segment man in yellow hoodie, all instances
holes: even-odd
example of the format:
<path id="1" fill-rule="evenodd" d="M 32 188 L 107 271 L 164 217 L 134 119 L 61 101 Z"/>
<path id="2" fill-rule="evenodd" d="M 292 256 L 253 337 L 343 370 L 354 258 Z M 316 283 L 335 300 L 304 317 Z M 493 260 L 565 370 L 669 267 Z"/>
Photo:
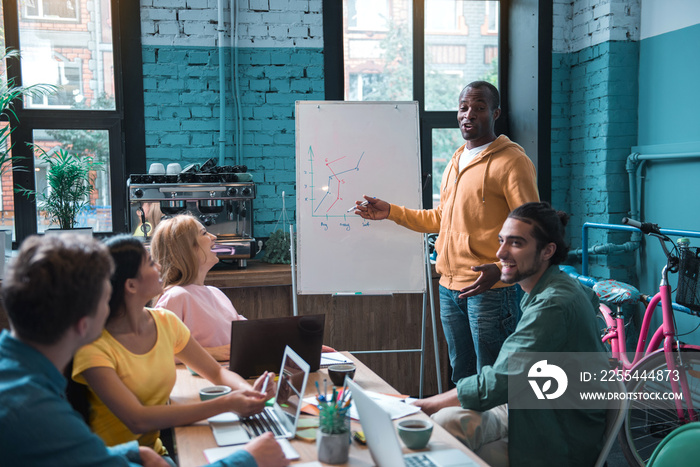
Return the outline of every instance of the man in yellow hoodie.
<path id="1" fill-rule="evenodd" d="M 462 135 L 467 142 L 455 152 L 443 175 L 439 207 L 428 210 L 413 210 L 364 195 L 366 203 L 357 203 L 355 213 L 366 219 L 389 219 L 412 230 L 427 233 L 440 232 L 436 243 L 437 257 L 436 270 L 440 275 L 440 315 L 447 342 L 454 382 L 478 372 L 483 366 L 493 364 L 506 337 L 513 332 L 520 315 L 519 303 L 522 293 L 519 286 L 499 283 L 500 271 L 497 266 L 498 233 L 510 211 L 524 203 L 539 200 L 534 166 L 521 147 L 504 135 L 496 137 L 494 125 L 501 112 L 499 91 L 488 82 L 475 81 L 465 87 L 459 97 L 457 118 Z"/>

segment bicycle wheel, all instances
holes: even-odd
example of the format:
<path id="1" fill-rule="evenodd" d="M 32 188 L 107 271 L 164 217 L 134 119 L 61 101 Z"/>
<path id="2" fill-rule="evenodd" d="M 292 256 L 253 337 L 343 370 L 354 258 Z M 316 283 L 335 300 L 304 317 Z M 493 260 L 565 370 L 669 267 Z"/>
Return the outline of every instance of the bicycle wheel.
<path id="1" fill-rule="evenodd" d="M 673 400 L 646 400 L 631 400 L 623 425 L 618 437 L 621 448 L 630 466 L 644 466 L 657 446 L 671 431 L 685 423 L 678 418 Z M 694 409 L 698 413 L 700 406 L 700 352 L 688 351 L 683 351 L 681 357 L 676 353 L 677 366 L 682 359 L 682 367 L 678 367 L 678 371 L 683 371 L 687 378 Z M 670 383 L 665 377 L 662 381 L 646 379 L 632 380 L 627 385 L 628 394 L 646 393 L 667 394 L 672 392 Z M 665 357 L 665 353 L 661 352 L 631 370 L 631 374 L 643 375 L 652 372 L 656 375 L 659 369 L 665 373 L 668 369 Z M 683 408 L 687 406 L 686 402 L 688 395 L 684 395 Z"/>

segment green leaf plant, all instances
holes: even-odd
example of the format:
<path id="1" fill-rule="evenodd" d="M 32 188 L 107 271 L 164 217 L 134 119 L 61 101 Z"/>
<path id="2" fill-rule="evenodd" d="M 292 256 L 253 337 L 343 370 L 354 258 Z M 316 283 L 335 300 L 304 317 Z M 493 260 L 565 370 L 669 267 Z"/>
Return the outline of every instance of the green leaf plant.
<path id="1" fill-rule="evenodd" d="M 265 245 L 265 253 L 262 259 L 262 261 L 274 264 L 291 264 L 290 239 L 289 233 L 283 232 L 280 228 L 271 234 Z"/>
<path id="2" fill-rule="evenodd" d="M 90 194 L 95 190 L 94 185 L 96 171 L 102 169 L 102 164 L 94 161 L 92 157 L 86 156 L 78 157 L 71 154 L 64 148 L 58 148 L 50 154 L 36 145 L 32 145 L 39 156 L 47 166 L 47 188 L 41 193 L 20 187 L 16 191 L 36 201 L 40 210 L 45 212 L 45 216 L 50 222 L 58 224 L 60 229 L 74 229 L 78 215 L 90 206 Z"/>

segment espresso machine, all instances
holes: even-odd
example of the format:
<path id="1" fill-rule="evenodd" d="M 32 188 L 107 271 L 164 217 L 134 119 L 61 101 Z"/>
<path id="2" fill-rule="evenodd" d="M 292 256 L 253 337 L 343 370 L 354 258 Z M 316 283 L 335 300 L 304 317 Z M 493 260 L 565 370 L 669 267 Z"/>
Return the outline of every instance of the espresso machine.
<path id="1" fill-rule="evenodd" d="M 245 166 L 218 167 L 210 160 L 201 166 L 194 164 L 175 174 L 132 174 L 127 181 L 128 202 L 130 207 L 129 228 L 134 235 L 144 237 L 148 245 L 155 228 L 160 221 L 166 218 L 185 213 L 193 215 L 206 227 L 207 231 L 217 236 L 216 244 L 214 250 L 220 259 L 231 260 L 242 268 L 247 267 L 247 260 L 254 257 L 256 253 L 256 242 L 253 236 L 253 200 L 256 196 L 256 187 Z"/>

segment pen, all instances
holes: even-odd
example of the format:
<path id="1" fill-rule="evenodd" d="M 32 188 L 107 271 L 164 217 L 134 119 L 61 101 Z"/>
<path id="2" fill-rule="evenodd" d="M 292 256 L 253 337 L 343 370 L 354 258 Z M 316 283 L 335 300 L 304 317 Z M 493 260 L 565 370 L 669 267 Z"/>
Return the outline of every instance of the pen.
<path id="1" fill-rule="evenodd" d="M 357 204 L 352 207 L 345 212 L 350 212 L 357 209 L 360 206 L 366 206 L 370 203 L 369 202 L 365 200 L 365 201 L 359 204 Z"/>
<path id="2" fill-rule="evenodd" d="M 270 373 L 267 373 L 267 375 L 265 379 L 262 387 L 261 392 L 263 395 L 266 394 L 267 389 L 270 378 Z"/>

